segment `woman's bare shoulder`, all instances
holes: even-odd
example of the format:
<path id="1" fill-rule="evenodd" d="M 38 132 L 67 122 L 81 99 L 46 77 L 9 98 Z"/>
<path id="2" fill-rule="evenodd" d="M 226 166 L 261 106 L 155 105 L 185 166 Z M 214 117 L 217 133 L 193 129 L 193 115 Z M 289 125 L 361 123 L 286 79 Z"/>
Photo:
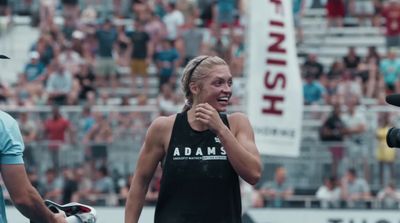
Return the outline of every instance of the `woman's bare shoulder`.
<path id="1" fill-rule="evenodd" d="M 173 125 L 176 118 L 176 114 L 168 116 L 160 116 L 155 119 L 152 123 L 150 127 L 150 128 L 154 129 L 158 131 L 159 130 L 165 130 L 171 128 L 172 128 Z"/>

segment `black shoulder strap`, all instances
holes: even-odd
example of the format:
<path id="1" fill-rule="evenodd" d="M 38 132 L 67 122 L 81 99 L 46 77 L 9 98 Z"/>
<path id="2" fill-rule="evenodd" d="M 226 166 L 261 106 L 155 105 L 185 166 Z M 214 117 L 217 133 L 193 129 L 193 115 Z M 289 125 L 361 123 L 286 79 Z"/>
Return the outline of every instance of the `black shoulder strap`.
<path id="1" fill-rule="evenodd" d="M 225 113 L 220 113 L 220 116 L 224 124 L 229 128 L 230 128 L 228 119 L 228 115 Z"/>

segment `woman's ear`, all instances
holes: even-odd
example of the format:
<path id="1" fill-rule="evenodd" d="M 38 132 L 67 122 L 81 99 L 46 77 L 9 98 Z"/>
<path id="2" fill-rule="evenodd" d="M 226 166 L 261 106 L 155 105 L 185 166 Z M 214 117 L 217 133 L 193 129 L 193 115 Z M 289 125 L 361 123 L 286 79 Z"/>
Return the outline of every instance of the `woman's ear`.
<path id="1" fill-rule="evenodd" d="M 199 88 L 198 84 L 194 83 L 196 82 L 192 82 L 189 84 L 189 88 L 191 92 L 193 95 L 197 95 L 199 92 Z"/>

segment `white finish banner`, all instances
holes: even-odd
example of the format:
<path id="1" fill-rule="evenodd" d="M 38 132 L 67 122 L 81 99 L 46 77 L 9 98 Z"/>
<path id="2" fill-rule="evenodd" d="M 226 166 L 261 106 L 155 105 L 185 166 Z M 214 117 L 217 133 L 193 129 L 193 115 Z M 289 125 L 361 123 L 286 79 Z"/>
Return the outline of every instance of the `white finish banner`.
<path id="1" fill-rule="evenodd" d="M 303 99 L 302 84 L 297 57 L 295 42 L 295 36 L 292 15 L 292 0 L 254 0 L 248 3 L 248 23 L 246 40 L 247 50 L 246 72 L 248 77 L 247 90 L 247 113 L 254 129 L 256 141 L 258 148 L 262 154 L 282 156 L 299 156 L 303 110 Z"/>

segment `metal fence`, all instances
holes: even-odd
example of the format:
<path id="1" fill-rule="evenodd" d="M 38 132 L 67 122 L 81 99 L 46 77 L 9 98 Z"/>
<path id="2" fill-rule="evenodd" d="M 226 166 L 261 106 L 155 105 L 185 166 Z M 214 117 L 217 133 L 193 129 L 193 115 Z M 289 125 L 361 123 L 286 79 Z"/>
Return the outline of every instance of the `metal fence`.
<path id="1" fill-rule="evenodd" d="M 263 156 L 264 168 L 263 178 L 261 183 L 273 179 L 274 169 L 278 166 L 283 165 L 287 168 L 288 176 L 288 180 L 296 189 L 308 189 L 312 188 L 316 189 L 322 183 L 324 176 L 329 175 L 331 166 L 331 154 L 328 149 L 333 143 L 322 142 L 319 139 L 318 131 L 323 121 L 328 115 L 331 109 L 329 106 L 305 106 L 304 119 L 302 131 L 303 138 L 300 150 L 300 156 L 295 158 L 271 156 Z M 137 106 L 131 107 L 95 106 L 91 109 L 95 113 L 107 114 L 111 126 L 113 131 L 117 129 L 121 123 L 115 120 L 122 114 L 141 114 L 140 116 L 146 124 L 141 130 L 141 134 L 128 134 L 118 140 L 119 135 L 115 136 L 116 140 L 111 143 L 106 145 L 107 155 L 107 164 L 111 170 L 116 169 L 122 174 L 129 174 L 133 172 L 147 126 L 159 114 L 157 106 Z M 369 182 L 372 188 L 379 189 L 379 181 L 378 162 L 375 155 L 376 147 L 376 140 L 375 133 L 377 126 L 377 115 L 381 112 L 397 112 L 394 108 L 383 106 L 371 106 L 364 110 L 367 120 L 368 130 L 365 134 L 364 146 L 368 151 L 367 159 L 370 177 Z M 78 137 L 78 141 L 74 144 L 65 144 L 61 147 L 59 155 L 61 166 L 75 165 L 84 161 L 86 152 L 93 145 L 81 143 L 82 137 Z M 43 171 L 52 165 L 51 159 L 51 155 L 48 149 L 48 141 L 41 139 L 31 145 L 34 159 L 39 170 Z M 8 112 L 17 118 L 21 112 L 28 112 L 31 118 L 39 125 L 50 116 L 51 107 L 42 107 L 26 108 L 6 107 L 0 108 Z M 81 119 L 82 106 L 65 106 L 60 109 L 63 115 L 75 126 L 79 126 L 79 122 Z M 243 107 L 233 107 L 229 111 L 244 111 Z M 347 149 L 350 145 L 345 141 L 339 143 Z M 400 167 L 400 163 L 396 160 L 394 168 Z M 400 179 L 400 173 L 396 173 L 395 180 Z M 346 168 L 346 163 L 341 163 L 341 169 Z M 77 135 L 82 135 L 82 132 L 77 131 Z M 399 123 L 397 117 L 394 123 Z M 353 162 L 351 159 L 345 162 Z"/>

